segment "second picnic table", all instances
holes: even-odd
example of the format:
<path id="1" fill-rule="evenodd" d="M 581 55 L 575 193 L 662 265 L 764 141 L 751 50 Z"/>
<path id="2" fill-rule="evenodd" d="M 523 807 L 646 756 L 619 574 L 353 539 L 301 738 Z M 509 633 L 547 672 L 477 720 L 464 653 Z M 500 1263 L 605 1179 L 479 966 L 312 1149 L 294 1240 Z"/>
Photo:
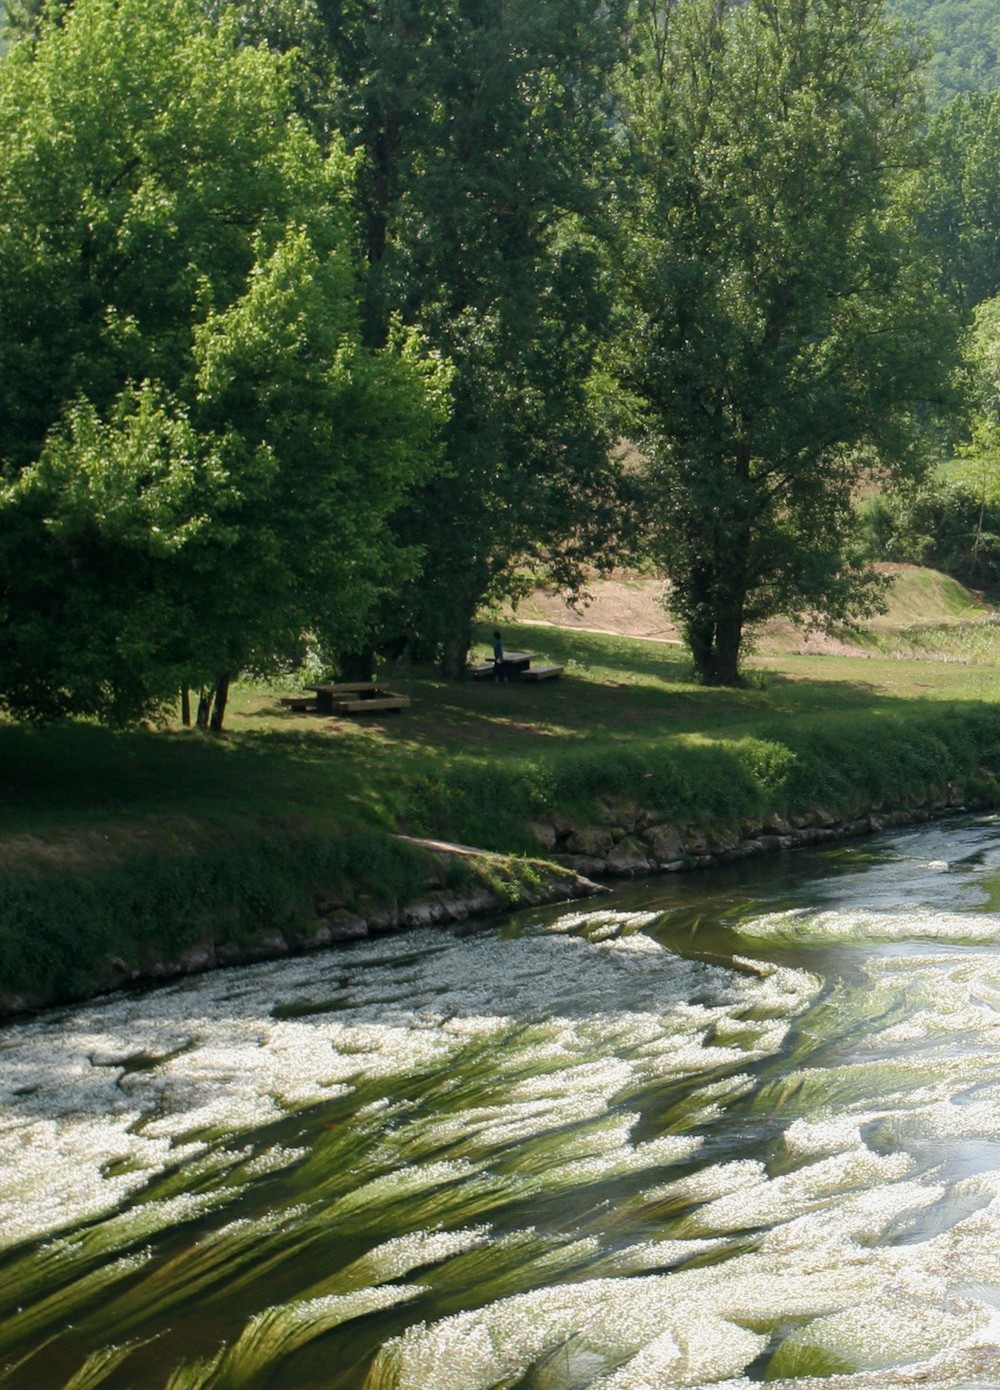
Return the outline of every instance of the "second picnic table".
<path id="1" fill-rule="evenodd" d="M 563 666 L 550 663 L 539 665 L 533 665 L 541 656 L 539 652 L 519 651 L 505 651 L 502 664 L 502 673 L 507 679 L 536 681 L 559 678 L 563 671 Z M 495 670 L 493 660 L 470 664 L 468 671 L 472 678 L 479 680 L 492 678 Z"/>

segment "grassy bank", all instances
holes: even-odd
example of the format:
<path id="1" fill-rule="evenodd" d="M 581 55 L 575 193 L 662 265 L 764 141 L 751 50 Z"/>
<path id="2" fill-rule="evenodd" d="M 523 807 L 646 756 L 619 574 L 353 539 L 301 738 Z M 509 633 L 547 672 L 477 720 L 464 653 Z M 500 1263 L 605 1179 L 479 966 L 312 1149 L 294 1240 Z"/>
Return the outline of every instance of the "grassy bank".
<path id="1" fill-rule="evenodd" d="M 413 698 L 410 710 L 372 723 L 288 713 L 273 690 L 240 687 L 224 735 L 211 737 L 178 728 L 117 734 L 83 725 L 39 730 L 0 725 L 0 992 L 37 999 L 71 997 L 137 968 L 148 970 L 204 943 L 248 949 L 277 932 L 296 945 L 307 941 L 323 903 L 354 912 L 390 899 L 414 900 L 431 885 L 460 888 L 483 870 L 472 860 L 444 871 L 424 851 L 393 833 L 439 837 L 517 856 L 540 855 L 539 827 L 557 821 L 606 826 L 626 806 L 659 823 L 699 829 L 711 838 L 745 834 L 777 817 L 851 818 L 866 811 L 938 805 L 952 783 L 962 797 L 992 805 L 1000 768 L 997 668 L 968 656 L 949 661 L 759 653 L 749 687 L 732 692 L 695 687 L 675 646 L 527 625 L 507 632 L 509 642 L 539 650 L 565 666 L 565 678 L 554 684 L 446 684 L 428 672 L 392 671 L 392 683 Z"/>

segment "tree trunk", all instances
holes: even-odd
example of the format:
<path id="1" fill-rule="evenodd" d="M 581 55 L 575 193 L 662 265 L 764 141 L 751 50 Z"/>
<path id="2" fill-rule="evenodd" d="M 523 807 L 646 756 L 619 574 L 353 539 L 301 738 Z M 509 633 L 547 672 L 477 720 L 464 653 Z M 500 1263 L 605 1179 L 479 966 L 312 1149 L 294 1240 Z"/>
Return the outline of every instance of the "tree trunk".
<path id="1" fill-rule="evenodd" d="M 685 634 L 698 680 L 706 684 L 732 686 L 741 684 L 739 661 L 742 648 L 744 603 L 742 597 L 734 597 L 727 604 L 710 613 L 701 613 L 685 623 Z"/>
<path id="2" fill-rule="evenodd" d="M 743 600 L 734 600 L 728 610 L 718 616 L 716 626 L 715 649 L 715 683 L 727 686 L 735 686 L 741 684 L 739 668 L 739 659 L 742 646 L 743 630 Z"/>
<path id="3" fill-rule="evenodd" d="M 457 680 L 464 676 L 469 649 L 472 641 L 472 619 L 463 617 L 452 620 L 446 629 L 442 644 L 440 667 L 441 675 L 447 679 Z"/>
<path id="4" fill-rule="evenodd" d="M 690 618 L 684 625 L 685 636 L 692 658 L 697 679 L 704 683 L 713 683 L 715 630 L 713 622 L 706 616 L 700 615 L 696 618 Z"/>
<path id="5" fill-rule="evenodd" d="M 202 689 L 199 693 L 196 721 L 197 728 L 208 729 L 214 691 L 210 689 Z"/>
<path id="6" fill-rule="evenodd" d="M 216 732 L 221 731 L 227 703 L 230 683 L 230 674 L 224 671 L 218 676 L 214 690 L 214 705 L 211 713 L 210 726 L 211 730 Z"/>
<path id="7" fill-rule="evenodd" d="M 186 686 L 181 689 L 181 718 L 183 727 L 188 728 L 191 726 L 191 701 L 189 688 Z"/>
<path id="8" fill-rule="evenodd" d="M 374 679 L 375 669 L 375 651 L 370 645 L 353 652 L 338 657 L 337 667 L 340 677 L 349 682 L 368 681 Z"/>

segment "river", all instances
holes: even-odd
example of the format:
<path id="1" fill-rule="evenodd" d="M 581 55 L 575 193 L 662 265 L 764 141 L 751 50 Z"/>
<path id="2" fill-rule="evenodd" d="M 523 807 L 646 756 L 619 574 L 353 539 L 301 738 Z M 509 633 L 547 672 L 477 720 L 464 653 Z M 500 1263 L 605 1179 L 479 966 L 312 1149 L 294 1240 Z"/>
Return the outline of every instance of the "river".
<path id="1" fill-rule="evenodd" d="M 644 880 L 588 904 L 521 912 L 499 922 L 395 935 L 273 964 L 232 969 L 11 1024 L 0 1033 L 0 1386 L 10 1390 L 657 1390 L 676 1386 L 747 1390 L 754 1386 L 976 1390 L 1000 1384 L 1000 818 L 960 818 L 901 833 L 709 872 Z"/>

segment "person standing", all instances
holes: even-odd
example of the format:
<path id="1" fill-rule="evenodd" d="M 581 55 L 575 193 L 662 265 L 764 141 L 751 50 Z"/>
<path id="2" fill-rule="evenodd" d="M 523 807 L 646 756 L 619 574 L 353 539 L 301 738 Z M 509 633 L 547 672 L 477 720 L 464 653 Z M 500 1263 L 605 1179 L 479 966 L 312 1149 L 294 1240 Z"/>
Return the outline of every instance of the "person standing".
<path id="1" fill-rule="evenodd" d="M 501 633 L 499 629 L 495 629 L 493 633 L 493 658 L 494 664 L 493 681 L 506 681 L 506 676 L 504 668 L 504 647 Z"/>

